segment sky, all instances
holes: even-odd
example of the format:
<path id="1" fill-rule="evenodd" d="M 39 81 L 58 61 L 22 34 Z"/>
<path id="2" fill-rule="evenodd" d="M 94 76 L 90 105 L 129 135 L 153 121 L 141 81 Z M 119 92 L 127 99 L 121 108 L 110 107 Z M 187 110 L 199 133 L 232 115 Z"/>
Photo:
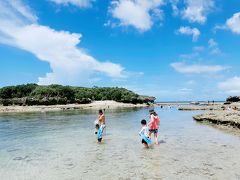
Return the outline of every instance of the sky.
<path id="1" fill-rule="evenodd" d="M 106 0 L 0 0 L 0 87 L 12 85 L 31 83 L 37 83 L 41 85 L 56 84 L 90 87 L 96 86 L 103 87 L 124 87 L 140 94 L 155 96 L 158 101 L 175 101 L 224 100 L 231 95 L 240 95 L 240 1 L 232 0 Z"/>

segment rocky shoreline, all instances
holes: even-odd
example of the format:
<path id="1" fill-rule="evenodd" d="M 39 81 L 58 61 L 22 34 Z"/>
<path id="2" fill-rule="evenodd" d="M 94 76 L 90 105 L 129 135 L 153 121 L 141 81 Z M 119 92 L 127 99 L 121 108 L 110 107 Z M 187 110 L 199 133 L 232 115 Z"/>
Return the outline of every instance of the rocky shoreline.
<path id="1" fill-rule="evenodd" d="M 45 112 L 56 111 L 73 110 L 77 110 L 92 109 L 96 110 L 101 109 L 107 109 L 126 108 L 145 107 L 150 106 L 146 104 L 138 104 L 122 103 L 114 101 L 93 101 L 92 103 L 88 104 L 77 104 L 57 105 L 48 105 L 26 106 L 0 106 L 0 113 L 11 113 L 30 112 Z"/>
<path id="2" fill-rule="evenodd" d="M 222 125 L 231 127 L 236 128 L 240 130 L 240 113 L 239 111 L 233 112 L 229 112 L 223 111 L 225 112 L 218 111 L 213 112 L 194 116 L 193 115 L 193 119 L 199 122 L 207 122 L 218 125 Z"/>
<path id="3" fill-rule="evenodd" d="M 219 126 L 223 126 L 228 128 L 228 127 L 236 129 L 239 131 L 240 129 L 240 103 L 238 102 L 235 102 L 231 103 L 221 103 L 209 104 L 203 103 L 198 105 L 186 104 L 182 106 L 179 107 L 178 110 L 183 111 L 198 111 L 198 110 L 202 111 L 206 111 L 205 113 L 198 115 L 193 116 L 193 119 L 197 121 L 198 122 L 205 122 Z"/>
<path id="4" fill-rule="evenodd" d="M 195 105 L 189 104 L 181 105 L 178 109 L 178 110 L 183 111 L 190 111 L 205 110 L 209 111 L 216 110 L 223 110 L 227 109 L 227 105 L 226 107 L 223 103 L 216 103 L 214 104 L 203 104 Z"/>

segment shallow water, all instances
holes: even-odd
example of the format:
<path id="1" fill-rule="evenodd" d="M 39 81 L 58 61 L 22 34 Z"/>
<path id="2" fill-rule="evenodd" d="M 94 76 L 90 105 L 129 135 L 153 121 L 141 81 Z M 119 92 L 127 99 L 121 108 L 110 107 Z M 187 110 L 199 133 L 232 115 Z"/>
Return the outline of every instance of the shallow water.
<path id="1" fill-rule="evenodd" d="M 93 122 L 96 118 L 96 111 L 77 111 L 49 113 L 7 114 L 0 115 L 0 180 L 31 180 L 35 179 L 46 180 L 57 180 L 62 179 L 66 180 L 91 179 L 190 179 L 240 179 L 240 137 L 219 130 L 207 125 L 197 123 L 192 120 L 192 115 L 201 112 L 181 112 L 174 109 L 156 109 L 161 119 L 160 136 L 159 138 L 160 144 L 148 149 L 142 147 L 138 133 L 141 127 L 139 122 L 143 118 L 148 118 L 148 109 L 143 108 L 141 109 L 123 109 L 108 111 L 106 112 L 107 122 L 106 136 L 103 136 L 103 144 L 97 144 L 95 135 Z"/>

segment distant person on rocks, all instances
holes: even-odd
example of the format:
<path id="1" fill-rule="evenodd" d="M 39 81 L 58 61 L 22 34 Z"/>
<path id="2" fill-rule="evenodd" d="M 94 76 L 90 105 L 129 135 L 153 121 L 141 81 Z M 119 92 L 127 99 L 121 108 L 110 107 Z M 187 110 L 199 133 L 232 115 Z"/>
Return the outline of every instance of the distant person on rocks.
<path id="1" fill-rule="evenodd" d="M 151 140 L 151 136 L 153 132 L 154 135 L 155 144 L 158 144 L 158 131 L 160 123 L 160 119 L 155 111 L 150 111 L 150 122 L 148 123 L 149 131 L 149 136 Z"/>

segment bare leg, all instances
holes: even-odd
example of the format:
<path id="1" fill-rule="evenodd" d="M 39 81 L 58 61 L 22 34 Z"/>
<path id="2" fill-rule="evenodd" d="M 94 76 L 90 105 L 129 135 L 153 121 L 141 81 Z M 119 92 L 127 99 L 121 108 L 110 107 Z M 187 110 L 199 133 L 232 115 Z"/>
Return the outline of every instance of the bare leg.
<path id="1" fill-rule="evenodd" d="M 143 143 L 145 148 L 149 148 L 148 144 Z"/>
<path id="2" fill-rule="evenodd" d="M 158 137 L 157 133 L 154 133 L 155 143 L 156 144 L 158 144 Z"/>
<path id="3" fill-rule="evenodd" d="M 149 132 L 149 138 L 151 139 L 152 132 Z"/>

